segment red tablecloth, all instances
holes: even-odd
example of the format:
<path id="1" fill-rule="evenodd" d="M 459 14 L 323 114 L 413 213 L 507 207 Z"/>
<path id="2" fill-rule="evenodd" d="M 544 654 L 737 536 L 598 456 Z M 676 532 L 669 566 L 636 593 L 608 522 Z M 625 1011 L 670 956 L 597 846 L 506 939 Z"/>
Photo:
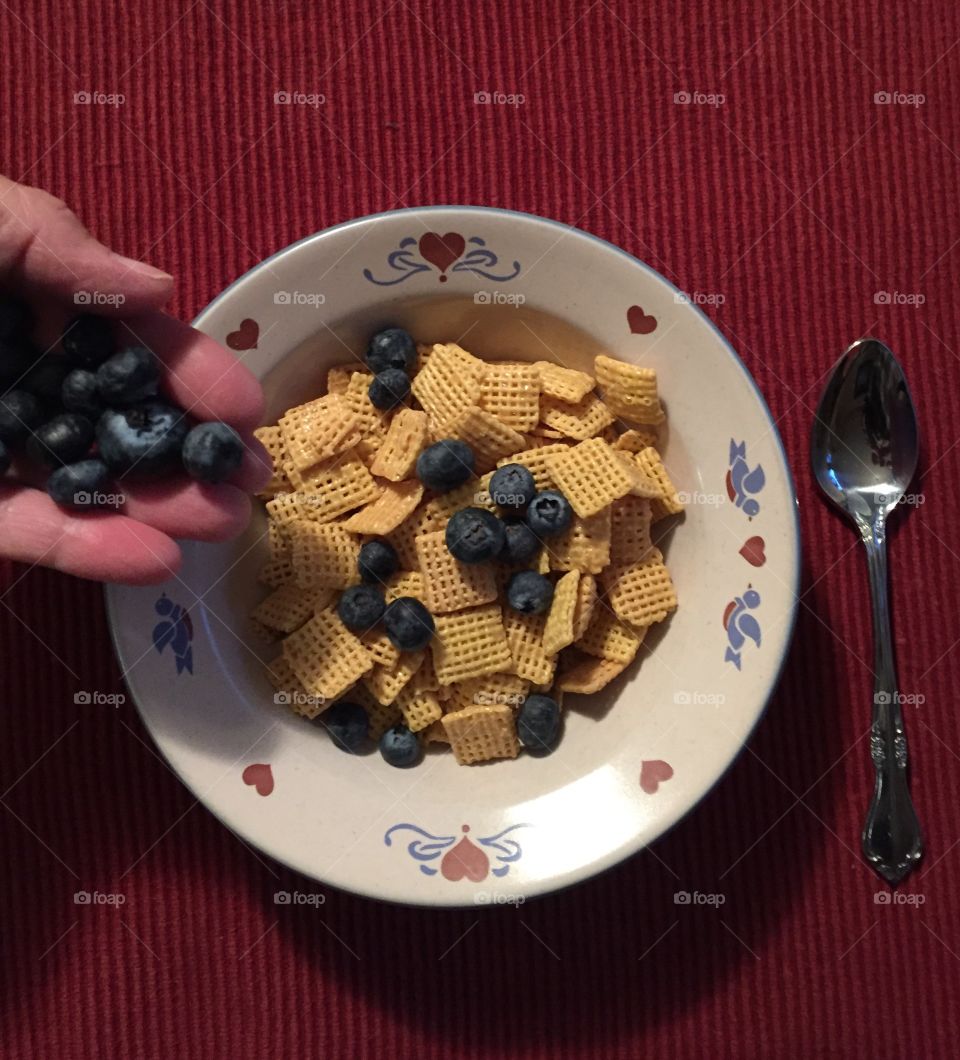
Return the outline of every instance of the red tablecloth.
<path id="1" fill-rule="evenodd" d="M 0 737 L 0 1051 L 4 1056 L 269 1057 L 769 1057 L 955 1055 L 958 1028 L 960 731 L 956 596 L 960 589 L 957 304 L 960 9 L 947 2 L 638 5 L 616 0 L 466 4 L 419 1 L 229 4 L 213 0 L 84 5 L 38 0 L 2 10 L 0 170 L 65 197 L 104 241 L 177 274 L 176 312 L 188 319 L 238 274 L 297 237 L 351 217 L 403 205 L 473 202 L 530 211 L 575 224 L 627 248 L 689 291 L 723 296 L 707 310 L 738 349 L 769 399 L 798 477 L 806 557 L 797 637 L 782 685 L 748 749 L 709 800 L 659 845 L 593 882 L 514 910 L 434 912 L 388 907 L 329 890 L 324 908 L 276 910 L 272 892 L 297 881 L 253 853 L 196 804 L 157 755 L 132 709 L 75 707 L 76 689 L 118 687 L 99 587 L 40 572 L 14 570 L 0 606 L 4 669 Z M 858 856 L 858 835 L 871 775 L 866 740 L 872 677 L 865 572 L 851 531 L 824 509 L 806 473 L 807 433 L 823 374 L 854 337 L 882 336 L 902 358 L 920 408 L 924 441 L 922 504 L 902 514 L 892 538 L 901 687 L 924 702 L 907 708 L 915 793 L 929 852 L 897 904 L 876 904 L 883 889 Z M 674 906 L 679 888 L 724 894 L 723 908 Z M 121 908 L 74 905 L 78 889 L 123 894 Z M 277 91 L 324 94 L 322 107 L 275 105 Z M 122 93 L 122 105 L 74 104 L 75 92 Z M 521 105 L 475 104 L 476 92 L 523 95 Z"/>

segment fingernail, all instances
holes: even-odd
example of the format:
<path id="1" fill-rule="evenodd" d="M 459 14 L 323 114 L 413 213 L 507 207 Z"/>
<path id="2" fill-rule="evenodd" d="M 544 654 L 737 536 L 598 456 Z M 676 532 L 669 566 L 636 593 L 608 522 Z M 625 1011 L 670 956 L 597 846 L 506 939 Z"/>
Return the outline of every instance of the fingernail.
<path id="1" fill-rule="evenodd" d="M 150 279 L 168 281 L 174 279 L 171 275 L 146 263 L 127 257 L 118 254 L 114 257 L 126 266 L 130 271 Z"/>

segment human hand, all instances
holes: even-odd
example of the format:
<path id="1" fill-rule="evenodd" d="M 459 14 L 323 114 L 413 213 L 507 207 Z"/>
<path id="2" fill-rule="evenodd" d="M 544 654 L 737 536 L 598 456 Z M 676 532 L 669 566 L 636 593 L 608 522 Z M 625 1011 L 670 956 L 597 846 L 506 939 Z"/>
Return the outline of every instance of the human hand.
<path id="1" fill-rule="evenodd" d="M 108 302 L 91 307 L 99 314 L 115 318 L 118 342 L 149 347 L 164 365 L 163 396 L 198 420 L 224 420 L 238 431 L 246 444 L 242 465 L 227 484 L 207 485 L 179 475 L 157 481 L 119 481 L 118 490 L 125 497 L 122 510 L 78 512 L 60 507 L 42 489 L 43 476 L 17 458 L 6 478 L 0 478 L 0 556 L 94 579 L 140 585 L 165 580 L 177 571 L 182 557 L 174 536 L 214 542 L 236 536 L 247 524 L 251 507 L 249 494 L 261 488 L 270 477 L 270 457 L 250 433 L 260 422 L 264 404 L 260 385 L 250 371 L 216 341 L 159 311 L 173 291 L 173 277 L 146 264 L 122 257 L 94 239 L 64 203 L 45 192 L 0 177 L 0 292 L 20 295 L 33 309 L 37 323 L 33 333 L 40 353 L 56 349 L 72 318 L 85 309 L 74 302 L 78 292 L 94 292 L 111 296 Z"/>

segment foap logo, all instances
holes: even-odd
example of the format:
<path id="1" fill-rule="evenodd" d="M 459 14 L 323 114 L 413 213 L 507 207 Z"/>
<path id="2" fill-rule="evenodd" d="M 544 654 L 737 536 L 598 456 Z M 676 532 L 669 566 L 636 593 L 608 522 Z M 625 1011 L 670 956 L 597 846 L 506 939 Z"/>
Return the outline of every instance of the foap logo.
<path id="1" fill-rule="evenodd" d="M 916 907 L 925 904 L 926 896 L 921 893 L 915 893 L 911 894 L 899 892 L 879 891 L 874 894 L 874 904 L 879 905 L 891 905 L 912 906 Z"/>
<path id="2" fill-rule="evenodd" d="M 318 292 L 276 291 L 273 300 L 275 305 L 298 306 L 304 305 L 318 307 L 325 304 L 325 295 Z"/>
<path id="3" fill-rule="evenodd" d="M 712 706 L 717 707 L 723 705 L 727 699 L 723 693 L 706 692 L 698 690 L 679 690 L 674 693 L 673 699 L 674 705 L 691 706 Z"/>
<path id="4" fill-rule="evenodd" d="M 525 903 L 525 896 L 522 894 L 494 891 L 480 891 L 474 894 L 473 899 L 475 905 L 493 905 L 497 906 L 506 905 L 511 905 L 515 907 L 519 907 Z"/>
<path id="5" fill-rule="evenodd" d="M 525 295 L 520 293 L 497 291 L 479 291 L 474 294 L 474 303 L 478 305 L 497 305 L 522 306 L 526 301 Z"/>
<path id="6" fill-rule="evenodd" d="M 726 301 L 725 295 L 719 292 L 698 292 L 700 291 L 688 292 L 679 291 L 674 294 L 674 301 L 676 304 L 699 305 L 723 305 Z"/>
<path id="7" fill-rule="evenodd" d="M 90 691 L 82 690 L 75 693 L 73 699 L 75 705 L 109 706 L 117 708 L 126 702 L 125 693 L 114 692 L 108 693 L 96 690 Z"/>
<path id="8" fill-rule="evenodd" d="M 274 704 L 291 707 L 323 707 L 326 702 L 325 697 L 308 693 L 304 691 L 292 690 L 279 690 L 274 695 Z"/>
<path id="9" fill-rule="evenodd" d="M 680 491 L 677 495 L 681 503 L 686 507 L 695 505 L 715 508 L 719 508 L 724 502 L 725 498 L 723 494 L 719 493 L 710 493 L 702 491 Z"/>
<path id="10" fill-rule="evenodd" d="M 75 905 L 109 905 L 117 907 L 126 903 L 126 896 L 121 893 L 107 893 L 96 891 L 90 892 L 83 890 L 74 893 L 73 900 Z"/>
<path id="11" fill-rule="evenodd" d="M 718 907 L 725 904 L 726 898 L 725 894 L 717 892 L 715 893 L 708 893 L 696 891 L 690 892 L 683 890 L 674 893 L 673 900 L 675 905 L 694 905 Z"/>
<path id="12" fill-rule="evenodd" d="M 874 699 L 875 705 L 888 705 L 895 704 L 901 706 L 919 706 L 925 704 L 925 695 L 918 693 L 903 693 L 899 691 L 892 692 L 884 691 L 875 692 Z"/>
<path id="13" fill-rule="evenodd" d="M 274 93 L 274 105 L 308 106 L 316 109 L 326 103 L 326 96 L 320 93 L 306 93 L 299 91 L 291 91 L 279 90 Z"/>
<path id="14" fill-rule="evenodd" d="M 924 294 L 916 292 L 882 291 L 878 291 L 874 293 L 873 302 L 878 305 L 894 305 L 919 306 L 925 304 L 926 298 Z"/>
<path id="15" fill-rule="evenodd" d="M 881 491 L 874 493 L 874 500 L 876 504 L 883 506 L 894 504 L 898 506 L 913 507 L 919 507 L 925 503 L 925 494 L 921 493 L 911 494 L 906 493 L 901 495 L 888 493 Z"/>
<path id="16" fill-rule="evenodd" d="M 526 697 L 521 693 L 515 693 L 491 691 L 477 691 L 473 697 L 473 703 L 477 705 L 495 706 L 506 705 L 513 707 L 518 707 L 523 705 Z"/>
<path id="17" fill-rule="evenodd" d="M 120 508 L 125 502 L 126 498 L 123 493 L 107 493 L 99 491 L 76 491 L 73 496 L 74 506 L 80 508 Z"/>
<path id="18" fill-rule="evenodd" d="M 674 104 L 683 105 L 695 105 L 717 107 L 722 106 L 726 101 L 726 96 L 721 93 L 706 93 L 699 91 L 681 91 L 674 93 L 673 100 Z"/>
<path id="19" fill-rule="evenodd" d="M 125 294 L 117 292 L 109 292 L 81 290 L 74 293 L 74 301 L 76 305 L 89 307 L 102 306 L 122 306 L 126 300 Z"/>
<path id="20" fill-rule="evenodd" d="M 274 905 L 308 906 L 318 907 L 325 904 L 326 898 L 325 894 L 314 892 L 301 892 L 296 890 L 292 892 L 282 890 L 274 893 Z"/>
<path id="21" fill-rule="evenodd" d="M 873 102 L 877 105 L 888 105 L 911 106 L 916 108 L 922 105 L 926 102 L 926 96 L 922 93 L 906 93 L 898 91 L 877 91 L 873 97 Z"/>
<path id="22" fill-rule="evenodd" d="M 127 101 L 123 93 L 106 93 L 96 90 L 82 90 L 73 93 L 73 104 L 78 105 L 95 105 L 119 107 Z"/>
<path id="23" fill-rule="evenodd" d="M 481 105 L 520 106 L 525 104 L 527 98 L 524 94 L 516 93 L 506 93 L 499 91 L 482 91 L 474 93 L 474 104 Z"/>

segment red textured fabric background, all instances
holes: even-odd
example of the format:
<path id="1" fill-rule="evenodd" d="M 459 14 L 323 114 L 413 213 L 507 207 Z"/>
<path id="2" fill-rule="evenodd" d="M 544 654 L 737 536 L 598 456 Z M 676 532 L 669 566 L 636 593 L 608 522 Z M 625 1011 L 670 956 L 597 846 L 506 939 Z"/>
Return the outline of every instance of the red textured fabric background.
<path id="1" fill-rule="evenodd" d="M 584 227 L 642 257 L 685 290 L 723 295 L 708 311 L 739 351 L 769 400 L 798 479 L 806 561 L 797 636 L 781 687 L 749 747 L 709 800 L 662 842 L 595 881 L 516 909 L 431 912 L 380 905 L 327 889 L 323 909 L 276 909 L 273 891 L 310 886 L 257 856 L 196 804 L 155 753 L 132 707 L 96 710 L 73 705 L 77 688 L 119 689 L 99 587 L 38 571 L 13 570 L 0 602 L 3 669 L 0 736 L 0 1051 L 6 1057 L 659 1057 L 955 1056 L 960 949 L 960 741 L 956 601 L 960 589 L 957 305 L 960 11 L 954 3 L 806 2 L 635 5 L 622 0 L 530 0 L 477 4 L 426 1 L 226 4 L 217 0 L 0 4 L 5 61 L 0 66 L 0 171 L 65 197 L 103 241 L 177 275 L 176 312 L 188 320 L 236 276 L 288 242 L 344 219 L 403 205 L 468 202 L 530 211 Z M 807 475 L 807 433 L 823 374 L 850 341 L 869 332 L 885 339 L 904 361 L 923 422 L 922 505 L 899 516 L 891 545 L 901 688 L 925 702 L 907 708 L 915 796 L 928 841 L 924 865 L 902 890 L 911 903 L 876 905 L 879 883 L 858 857 L 858 834 L 871 779 L 866 738 L 872 685 L 865 571 L 852 532 L 822 506 Z M 675 906 L 677 889 L 724 894 L 722 909 Z M 74 891 L 121 892 L 123 908 L 75 906 Z M 321 108 L 274 105 L 278 90 L 325 94 Z M 75 105 L 78 91 L 124 94 L 122 106 Z M 522 106 L 475 105 L 479 91 L 524 94 Z M 875 103 L 875 92 L 923 94 L 922 104 Z M 879 291 L 924 296 L 923 304 L 877 304 Z M 723 95 L 718 104 L 674 102 L 682 92 Z"/>

